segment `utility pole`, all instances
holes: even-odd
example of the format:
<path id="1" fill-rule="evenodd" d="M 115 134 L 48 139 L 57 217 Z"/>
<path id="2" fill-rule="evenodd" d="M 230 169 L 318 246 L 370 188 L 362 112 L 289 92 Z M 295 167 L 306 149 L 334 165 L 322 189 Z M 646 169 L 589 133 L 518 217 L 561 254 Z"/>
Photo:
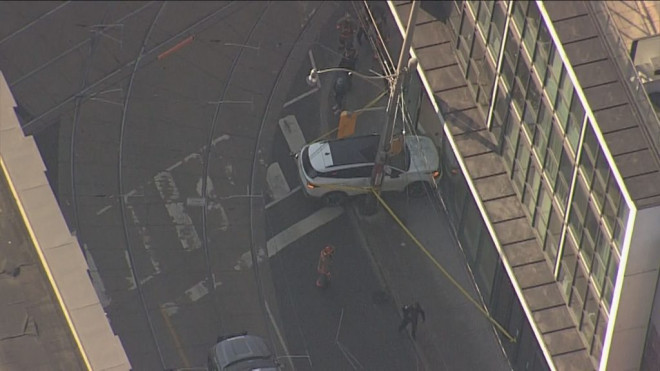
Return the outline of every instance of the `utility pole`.
<path id="1" fill-rule="evenodd" d="M 394 86 L 389 96 L 387 107 L 387 123 L 384 127 L 379 140 L 378 149 L 372 174 L 370 184 L 375 193 L 380 194 L 384 172 L 384 167 L 387 161 L 389 152 L 391 147 L 391 142 L 394 126 L 396 121 L 397 103 L 402 90 L 403 83 L 410 68 L 416 65 L 416 59 L 408 60 L 414 32 L 415 26 L 416 15 L 420 5 L 420 1 L 414 0 L 410 12 L 407 25 L 394 79 Z M 377 210 L 377 201 L 374 193 L 369 193 L 366 198 L 363 210 L 364 215 L 373 215 Z"/>

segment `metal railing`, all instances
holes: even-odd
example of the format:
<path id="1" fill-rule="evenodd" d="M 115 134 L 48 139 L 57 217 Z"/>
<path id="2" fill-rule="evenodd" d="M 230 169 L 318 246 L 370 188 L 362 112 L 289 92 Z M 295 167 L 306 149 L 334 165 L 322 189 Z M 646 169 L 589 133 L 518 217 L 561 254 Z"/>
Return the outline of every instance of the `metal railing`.
<path id="1" fill-rule="evenodd" d="M 606 2 L 594 1 L 584 2 L 589 9 L 596 26 L 603 36 L 603 42 L 605 46 L 609 51 L 616 66 L 631 101 L 631 105 L 634 111 L 642 122 L 641 125 L 651 141 L 654 148 L 654 157 L 660 162 L 660 158 L 658 153 L 660 149 L 660 121 L 641 80 L 638 72 L 629 54 L 628 49 L 625 44 L 608 8 Z"/>

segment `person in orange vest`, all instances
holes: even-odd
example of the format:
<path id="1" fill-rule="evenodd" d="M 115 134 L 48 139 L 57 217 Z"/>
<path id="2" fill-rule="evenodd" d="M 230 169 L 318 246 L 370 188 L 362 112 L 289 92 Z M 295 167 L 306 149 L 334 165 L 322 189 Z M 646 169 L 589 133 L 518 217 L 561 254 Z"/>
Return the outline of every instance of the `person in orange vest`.
<path id="1" fill-rule="evenodd" d="M 357 25 L 355 21 L 348 11 L 344 16 L 337 21 L 336 27 L 339 32 L 339 50 L 349 49 L 353 49 L 353 41 L 354 35 L 357 29 Z"/>
<path id="2" fill-rule="evenodd" d="M 330 269 L 332 264 L 335 248 L 331 245 L 326 245 L 321 251 L 317 267 L 317 271 L 319 275 L 316 281 L 316 286 L 320 288 L 326 288 L 330 283 L 330 275 L 331 277 Z"/>

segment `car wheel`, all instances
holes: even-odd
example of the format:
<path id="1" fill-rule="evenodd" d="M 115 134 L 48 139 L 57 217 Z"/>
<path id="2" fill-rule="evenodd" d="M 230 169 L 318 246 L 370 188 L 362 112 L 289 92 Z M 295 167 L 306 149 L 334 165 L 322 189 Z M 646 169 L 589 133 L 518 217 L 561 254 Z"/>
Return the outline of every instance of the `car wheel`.
<path id="1" fill-rule="evenodd" d="M 343 204 L 346 200 L 347 196 L 344 192 L 340 192 L 334 191 L 336 192 L 330 192 L 322 196 L 322 201 L 325 206 L 339 206 Z"/>
<path id="2" fill-rule="evenodd" d="M 428 186 L 426 182 L 419 181 L 417 182 L 412 183 L 406 187 L 406 192 L 408 196 L 413 197 L 421 197 L 426 195 L 428 190 Z"/>

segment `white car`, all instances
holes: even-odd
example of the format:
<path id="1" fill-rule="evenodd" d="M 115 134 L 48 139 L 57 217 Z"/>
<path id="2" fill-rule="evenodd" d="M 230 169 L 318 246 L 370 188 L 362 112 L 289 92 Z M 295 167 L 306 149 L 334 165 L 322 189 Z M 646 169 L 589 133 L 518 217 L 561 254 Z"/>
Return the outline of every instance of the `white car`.
<path id="1" fill-rule="evenodd" d="M 316 142 L 304 146 L 296 156 L 302 187 L 306 195 L 322 199 L 326 205 L 339 205 L 349 196 L 369 193 L 370 182 L 379 142 L 379 135 L 368 135 Z M 407 191 L 412 195 L 423 195 L 429 185 L 434 185 L 441 174 L 438 151 L 430 138 L 422 136 L 405 136 L 403 149 L 397 154 L 389 156 L 388 162 L 384 168 L 384 174 L 381 191 Z"/>

